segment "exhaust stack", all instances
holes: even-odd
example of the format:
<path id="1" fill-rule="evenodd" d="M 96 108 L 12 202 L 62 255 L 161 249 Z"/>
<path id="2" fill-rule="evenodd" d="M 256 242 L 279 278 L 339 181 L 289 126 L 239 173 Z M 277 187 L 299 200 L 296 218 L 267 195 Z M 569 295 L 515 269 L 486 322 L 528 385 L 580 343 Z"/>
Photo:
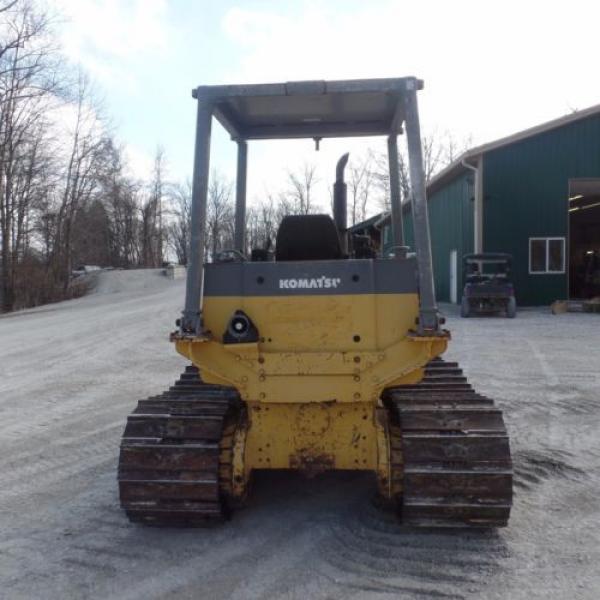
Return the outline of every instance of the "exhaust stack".
<path id="1" fill-rule="evenodd" d="M 339 160 L 336 167 L 336 180 L 334 184 L 333 197 L 333 209 L 334 219 L 340 239 L 343 254 L 347 256 L 348 252 L 347 217 L 347 186 L 344 180 L 344 171 L 349 159 L 349 153 L 345 153 Z"/>

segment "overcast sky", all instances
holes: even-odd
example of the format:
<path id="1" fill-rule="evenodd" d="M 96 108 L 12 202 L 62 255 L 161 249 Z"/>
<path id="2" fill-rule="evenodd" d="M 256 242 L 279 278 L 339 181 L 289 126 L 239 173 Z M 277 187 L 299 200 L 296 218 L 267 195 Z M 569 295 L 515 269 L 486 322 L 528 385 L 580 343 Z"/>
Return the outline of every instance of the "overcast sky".
<path id="1" fill-rule="evenodd" d="M 425 89 L 419 96 L 423 131 L 450 131 L 458 140 L 470 135 L 476 145 L 600 102 L 600 79 L 597 66 L 600 5 L 593 1 L 536 1 L 332 0 L 328 1 L 278 0 L 51 0 L 68 19 L 60 28 L 69 60 L 82 64 L 98 84 L 122 141 L 126 144 L 132 168 L 141 176 L 147 175 L 157 143 L 165 146 L 171 178 L 191 176 L 195 108 L 190 89 L 200 84 L 288 81 L 292 80 L 416 76 L 425 80 Z M 383 140 L 324 140 L 317 154 L 312 140 L 287 142 L 251 142 L 249 152 L 249 200 L 283 184 L 286 168 L 294 169 L 305 160 L 317 163 L 323 186 L 331 182 L 337 157 L 347 149 L 359 154 L 367 146 L 383 149 Z M 230 176 L 234 175 L 235 147 L 218 125 L 214 127 L 211 166 Z"/>

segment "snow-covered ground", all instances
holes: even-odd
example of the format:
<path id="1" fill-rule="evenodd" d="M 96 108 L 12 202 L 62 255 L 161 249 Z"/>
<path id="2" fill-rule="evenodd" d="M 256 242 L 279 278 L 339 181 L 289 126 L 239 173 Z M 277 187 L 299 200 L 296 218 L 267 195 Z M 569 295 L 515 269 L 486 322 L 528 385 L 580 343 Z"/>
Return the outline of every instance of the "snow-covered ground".
<path id="1" fill-rule="evenodd" d="M 99 598 L 306 599 L 387 598 L 597 599 L 600 592 L 600 316 L 522 311 L 515 320 L 488 318 L 460 320 L 450 308 L 448 322 L 454 337 L 448 357 L 459 360 L 478 390 L 495 398 L 503 410 L 511 434 L 516 476 L 516 499 L 509 528 L 492 532 L 415 530 L 403 527 L 372 505 L 373 481 L 366 475 L 336 473 L 308 480 L 292 474 L 270 473 L 257 476 L 249 505 L 225 525 L 207 530 L 160 530 L 130 525 L 118 507 L 116 476 L 118 445 L 125 419 L 137 399 L 160 391 L 172 382 L 185 364 L 166 341 L 183 302 L 184 281 L 168 281 L 159 271 L 98 273 L 96 292 L 84 298 L 0 317 L 0 598 Z"/>

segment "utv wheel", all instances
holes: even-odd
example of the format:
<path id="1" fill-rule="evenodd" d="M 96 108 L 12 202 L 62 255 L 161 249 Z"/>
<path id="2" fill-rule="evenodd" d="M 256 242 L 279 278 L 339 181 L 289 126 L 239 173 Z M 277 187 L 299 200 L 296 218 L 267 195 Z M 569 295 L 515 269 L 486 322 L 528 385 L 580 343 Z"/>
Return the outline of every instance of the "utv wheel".
<path id="1" fill-rule="evenodd" d="M 514 318 L 516 315 L 516 301 L 514 297 L 510 297 L 508 303 L 507 302 L 506 314 L 507 318 Z"/>
<path id="2" fill-rule="evenodd" d="M 460 313 L 462 318 L 468 318 L 470 315 L 470 308 L 468 300 L 464 297 L 463 296 L 461 303 L 461 309 Z"/>

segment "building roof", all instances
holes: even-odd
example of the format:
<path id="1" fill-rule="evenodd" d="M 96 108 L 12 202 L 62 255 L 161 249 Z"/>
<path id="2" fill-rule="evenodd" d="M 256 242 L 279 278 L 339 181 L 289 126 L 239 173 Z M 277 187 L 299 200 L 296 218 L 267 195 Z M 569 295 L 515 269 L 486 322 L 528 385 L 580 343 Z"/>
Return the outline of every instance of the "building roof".
<path id="1" fill-rule="evenodd" d="M 465 152 L 449 165 L 433 177 L 427 186 L 428 200 L 430 195 L 454 179 L 461 173 L 469 169 L 462 163 L 466 163 L 476 167 L 476 160 L 485 153 L 514 143 L 570 124 L 595 115 L 600 114 L 600 104 L 569 114 L 488 143 L 471 148 Z M 372 217 L 349 228 L 352 232 L 372 227 L 379 227 L 391 218 L 390 212 L 385 211 Z M 410 202 L 404 202 L 402 206 L 404 212 L 410 210 Z"/>
<path id="2" fill-rule="evenodd" d="M 382 224 L 390 217 L 390 213 L 386 211 L 375 214 L 375 215 L 348 228 L 348 231 L 353 232 L 369 229 L 370 227 L 377 228 Z"/>
<path id="3" fill-rule="evenodd" d="M 428 186 L 428 193 L 435 192 L 462 172 L 466 171 L 465 163 L 475 166 L 478 158 L 485 153 L 546 132 L 559 128 L 595 115 L 600 114 L 600 103 L 591 107 L 581 110 L 572 113 L 510 135 L 491 142 L 474 147 L 466 151 L 453 162 L 433 177 Z"/>

